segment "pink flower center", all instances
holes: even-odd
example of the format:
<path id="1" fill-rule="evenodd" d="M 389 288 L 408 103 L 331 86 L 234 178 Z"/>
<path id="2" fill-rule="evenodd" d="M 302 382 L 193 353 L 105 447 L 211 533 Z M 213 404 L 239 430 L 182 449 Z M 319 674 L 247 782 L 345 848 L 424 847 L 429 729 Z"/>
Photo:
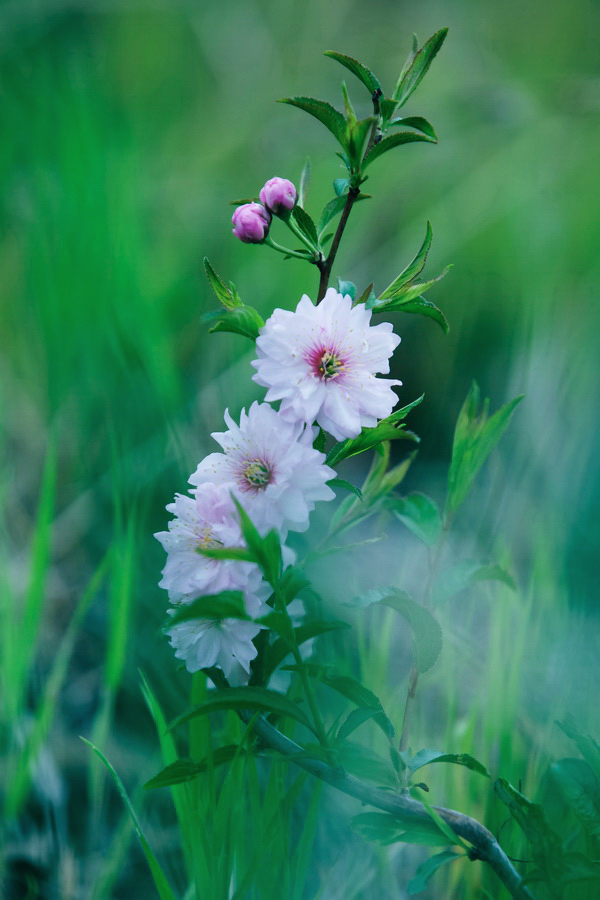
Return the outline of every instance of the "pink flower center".
<path id="1" fill-rule="evenodd" d="M 258 458 L 248 459 L 244 462 L 241 473 L 241 486 L 243 490 L 252 491 L 256 492 L 264 489 L 271 483 L 273 475 L 273 470 L 265 461 Z"/>
<path id="2" fill-rule="evenodd" d="M 346 366 L 346 361 L 332 348 L 327 348 L 321 345 L 312 349 L 308 354 L 306 358 L 316 377 L 324 381 L 328 381 L 337 378 L 344 373 Z"/>

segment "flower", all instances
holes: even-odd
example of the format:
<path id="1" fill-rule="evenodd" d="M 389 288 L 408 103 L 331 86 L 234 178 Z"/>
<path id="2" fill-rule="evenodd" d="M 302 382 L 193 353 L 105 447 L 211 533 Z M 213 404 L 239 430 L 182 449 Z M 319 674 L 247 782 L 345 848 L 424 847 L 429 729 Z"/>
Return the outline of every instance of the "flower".
<path id="1" fill-rule="evenodd" d="M 316 422 L 338 440 L 357 437 L 363 427 L 374 427 L 378 420 L 389 415 L 398 400 L 391 387 L 402 384 L 399 380 L 376 378 L 375 373 L 389 373 L 389 359 L 400 340 L 388 322 L 370 326 L 371 313 L 362 303 L 352 307 L 352 297 L 340 295 L 331 287 L 320 304 L 315 306 L 306 294 L 301 298 L 294 312 L 276 309 L 261 330 L 256 343 L 259 358 L 251 363 L 257 370 L 252 379 L 268 389 L 265 399 L 270 402 L 281 400 L 279 415 L 288 422 Z"/>
<path id="2" fill-rule="evenodd" d="M 260 588 L 262 576 L 257 564 L 242 561 L 213 559 L 202 555 L 199 550 L 220 546 L 233 547 L 244 546 L 237 512 L 226 486 L 205 483 L 196 490 L 193 497 L 177 494 L 174 503 L 168 505 L 166 509 L 176 517 L 168 523 L 169 530 L 155 535 L 168 554 L 160 586 L 168 590 L 171 603 L 188 603 L 201 596 L 220 593 L 225 590 L 239 590 L 255 594 Z"/>
<path id="3" fill-rule="evenodd" d="M 260 631 L 261 626 L 254 623 L 237 619 L 190 619 L 177 624 L 167 631 L 176 657 L 185 661 L 187 670 L 191 673 L 213 666 L 220 668 L 228 678 L 242 668 L 246 675 L 250 672 L 250 663 L 257 655 L 257 650 L 252 641 Z M 245 680 L 239 676 L 235 679 L 239 682 Z"/>
<path id="4" fill-rule="evenodd" d="M 233 234 L 242 241 L 248 243 L 261 243 L 266 237 L 268 233 L 271 221 L 271 215 L 265 207 L 258 203 L 252 202 L 237 207 L 232 216 Z"/>
<path id="5" fill-rule="evenodd" d="M 293 183 L 289 180 L 278 177 L 273 177 L 265 183 L 260 192 L 260 198 L 261 202 L 271 212 L 275 215 L 280 215 L 292 210 L 294 208 L 297 198 L 297 192 Z"/>
<path id="6" fill-rule="evenodd" d="M 325 483 L 335 476 L 335 472 L 324 464 L 325 455 L 311 447 L 317 430 L 306 426 L 302 422 L 286 422 L 269 404 L 254 402 L 248 411 L 242 410 L 239 428 L 225 410 L 225 421 L 229 430 L 222 433 L 213 433 L 212 437 L 220 444 L 224 451 L 211 454 L 202 461 L 190 479 L 191 483 L 199 486 L 207 482 L 228 485 L 262 534 L 273 528 L 281 529 L 284 538 L 287 530 L 304 531 L 308 526 L 308 518 L 316 501 L 333 499 L 335 495 Z"/>

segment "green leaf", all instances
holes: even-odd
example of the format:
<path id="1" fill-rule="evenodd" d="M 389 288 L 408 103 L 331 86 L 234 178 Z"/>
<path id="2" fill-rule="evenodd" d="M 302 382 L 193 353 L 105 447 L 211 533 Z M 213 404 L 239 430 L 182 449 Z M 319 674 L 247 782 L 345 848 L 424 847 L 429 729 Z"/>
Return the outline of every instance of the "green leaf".
<path id="1" fill-rule="evenodd" d="M 292 216 L 300 229 L 304 235 L 316 248 L 318 244 L 318 237 L 316 225 L 310 215 L 298 204 L 296 204 L 292 212 Z"/>
<path id="2" fill-rule="evenodd" d="M 548 824 L 543 810 L 541 806 L 528 800 L 524 795 L 503 778 L 498 778 L 494 784 L 494 790 L 499 798 L 507 807 L 529 841 L 534 859 L 537 864 L 550 880 L 560 881 L 561 860 L 562 852 L 561 843 L 558 837 Z"/>
<path id="3" fill-rule="evenodd" d="M 398 117 L 390 120 L 388 123 L 389 126 L 393 126 L 398 125 L 404 127 L 411 127 L 420 131 L 430 137 L 433 141 L 437 142 L 437 135 L 433 127 L 429 121 L 422 117 Z"/>
<path id="4" fill-rule="evenodd" d="M 356 486 L 344 479 L 335 477 L 326 483 L 333 488 L 338 487 L 342 488 L 356 495 L 361 502 L 363 498 L 361 490 Z"/>
<path id="5" fill-rule="evenodd" d="M 383 93 L 380 83 L 374 73 L 363 64 L 357 60 L 350 56 L 333 51 L 325 51 L 325 55 L 337 61 L 344 66 L 356 76 L 365 86 L 371 95 L 376 91 L 380 91 Z"/>
<path id="6" fill-rule="evenodd" d="M 355 284 L 349 281 L 346 281 L 338 278 L 338 293 L 344 295 L 349 295 L 353 301 L 355 298 L 356 288 Z"/>
<path id="7" fill-rule="evenodd" d="M 443 846 L 448 845 L 448 839 L 433 822 L 416 822 L 409 820 L 403 820 L 390 814 L 372 812 L 355 816 L 351 821 L 352 827 L 367 840 L 375 840 L 386 846 L 398 842 Z"/>
<path id="8" fill-rule="evenodd" d="M 168 628 L 181 622 L 193 619 L 219 619 L 232 618 L 246 620 L 251 620 L 245 611 L 244 596 L 241 591 L 224 591 L 218 594 L 202 596 L 188 604 L 182 604 L 176 608 L 175 614 L 168 620 Z"/>
<path id="9" fill-rule="evenodd" d="M 277 102 L 285 103 L 300 108 L 319 120 L 334 136 L 345 150 L 347 150 L 346 127 L 346 122 L 342 113 L 327 102 L 312 98 L 306 97 L 293 97 L 291 98 L 283 98 Z"/>
<path id="10" fill-rule="evenodd" d="M 551 764 L 550 771 L 557 784 L 565 800 L 572 808 L 576 816 L 590 834 L 600 840 L 600 781 L 586 761 L 579 759 L 565 758 Z"/>
<path id="11" fill-rule="evenodd" d="M 347 202 L 347 193 L 334 198 L 326 204 L 321 214 L 318 225 L 318 230 L 320 236 L 331 220 L 342 212 Z M 360 193 L 356 198 L 355 202 L 366 199 L 370 199 L 372 195 Z M 322 242 L 325 239 L 321 238 Z"/>
<path id="12" fill-rule="evenodd" d="M 403 105 L 418 86 L 430 67 L 431 63 L 441 47 L 447 34 L 448 28 L 443 28 L 435 33 L 416 54 L 409 65 L 407 70 L 402 73 L 392 96 L 397 102 L 399 107 Z"/>
<path id="13" fill-rule="evenodd" d="M 370 116 L 354 123 L 348 130 L 348 152 L 355 172 L 359 172 L 361 167 L 363 152 L 373 126 L 377 123 L 377 118 Z"/>
<path id="14" fill-rule="evenodd" d="M 371 282 L 364 291 L 361 295 L 356 302 L 356 304 L 365 303 L 375 296 L 373 289 L 374 287 L 373 283 Z"/>
<path id="15" fill-rule="evenodd" d="M 308 157 L 302 169 L 299 185 L 298 196 L 298 205 L 303 208 L 305 207 L 311 178 L 311 165 L 310 160 Z"/>
<path id="16" fill-rule="evenodd" d="M 425 238 L 417 254 L 409 264 L 383 292 L 379 299 L 385 299 L 389 297 L 393 297 L 397 290 L 413 281 L 425 266 L 427 258 L 432 242 L 433 234 L 431 224 L 428 220 L 426 228 L 426 233 Z"/>
<path id="17" fill-rule="evenodd" d="M 198 547 L 196 551 L 199 555 L 218 560 L 229 560 L 251 562 L 256 562 L 254 555 L 245 547 L 207 547 Z"/>
<path id="18" fill-rule="evenodd" d="M 580 732 L 572 715 L 570 715 L 562 722 L 556 720 L 556 723 L 569 738 L 574 741 L 580 752 L 600 780 L 600 745 L 591 736 Z"/>
<path id="19" fill-rule="evenodd" d="M 374 719 L 388 739 L 392 739 L 395 732 L 391 722 L 385 713 L 377 696 L 359 682 L 349 676 L 339 675 L 330 667 L 307 663 L 305 669 L 308 675 L 326 685 L 340 694 L 360 708 L 370 708 L 376 711 Z M 296 670 L 297 666 L 285 666 L 286 670 Z"/>
<path id="20" fill-rule="evenodd" d="M 187 758 L 179 759 L 163 768 L 159 773 L 144 784 L 144 789 L 151 790 L 188 782 L 207 770 L 208 764 L 206 760 L 196 762 Z M 227 745 L 216 750 L 212 753 L 211 764 L 214 767 L 227 763 L 246 751 L 237 745 Z"/>
<path id="21" fill-rule="evenodd" d="M 401 145 L 418 142 L 426 142 L 435 143 L 435 141 L 427 135 L 413 132 L 399 132 L 390 135 L 384 138 L 373 146 L 363 161 L 363 172 L 373 162 L 378 158 L 394 148 Z"/>
<path id="22" fill-rule="evenodd" d="M 425 797 L 421 796 L 420 799 L 432 819 L 438 826 L 444 835 L 445 834 L 448 839 L 449 843 L 458 845 L 465 849 L 468 849 L 468 845 L 463 840 L 441 816 L 438 810 L 430 805 Z"/>
<path id="23" fill-rule="evenodd" d="M 392 509 L 397 518 L 406 525 L 413 534 L 430 547 L 437 543 L 442 531 L 442 520 L 436 503 L 424 493 L 414 492 L 405 497 L 391 498 L 388 502 L 388 508 Z"/>
<path id="24" fill-rule="evenodd" d="M 260 328 L 264 326 L 264 321 L 258 312 L 252 306 L 241 305 L 222 313 L 218 312 L 218 320 L 215 325 L 209 329 L 209 333 L 220 332 L 228 332 L 240 334 L 255 341 L 258 336 Z"/>
<path id="25" fill-rule="evenodd" d="M 110 774 L 129 813 L 150 869 L 155 886 L 161 900 L 175 900 L 175 896 L 143 832 L 137 816 L 121 780 L 116 771 L 100 750 L 89 741 L 82 737 L 80 739 L 98 756 Z"/>
<path id="26" fill-rule="evenodd" d="M 391 765 L 377 753 L 361 745 L 348 741 L 344 741 L 337 745 L 335 749 L 342 768 L 359 778 L 370 780 L 380 785 L 396 789 L 398 788 L 398 779 L 395 771 Z"/>
<path id="27" fill-rule="evenodd" d="M 416 875 L 410 880 L 407 886 L 408 893 L 412 895 L 419 893 L 427 889 L 429 880 L 436 871 L 443 865 L 465 856 L 465 854 L 447 850 L 430 858 L 420 865 L 417 869 Z"/>
<path id="28" fill-rule="evenodd" d="M 334 180 L 333 185 L 335 193 L 338 198 L 343 197 L 347 194 L 350 182 L 348 178 L 339 178 Z"/>
<path id="29" fill-rule="evenodd" d="M 489 400 L 485 400 L 480 411 L 480 390 L 474 381 L 472 386 L 459 414 L 455 430 L 448 484 L 447 511 L 452 514 L 463 502 L 477 473 L 502 435 L 516 406 L 523 397 L 518 397 L 504 405 L 492 416 L 488 418 L 489 410 Z"/>
<path id="30" fill-rule="evenodd" d="M 409 437 L 409 433 L 403 433 L 403 427 L 402 421 L 410 411 L 422 402 L 424 395 L 382 420 L 373 428 L 364 428 L 357 438 L 345 440 L 336 444 L 327 455 L 326 463 L 330 466 L 335 468 L 341 461 L 368 450 L 385 441 L 402 438 L 414 439 Z"/>
<path id="31" fill-rule="evenodd" d="M 369 308 L 384 310 L 402 309 L 403 305 L 420 298 L 420 295 L 426 292 L 434 285 L 445 277 L 452 266 L 448 266 L 436 277 L 425 282 L 414 283 L 405 281 L 402 283 L 399 282 L 400 276 L 386 289 L 380 297 L 368 304 Z"/>
<path id="32" fill-rule="evenodd" d="M 216 272 L 209 261 L 208 257 L 204 257 L 203 262 L 207 276 L 217 297 L 226 309 L 230 310 L 243 305 L 236 290 L 227 287 L 227 286 Z"/>
<path id="33" fill-rule="evenodd" d="M 397 309 L 403 313 L 418 314 L 431 318 L 439 324 L 445 334 L 449 332 L 449 325 L 442 311 L 431 301 L 423 297 L 417 299 L 409 302 L 404 302 L 398 305 Z M 382 312 L 386 311 L 375 308 L 374 312 Z M 387 311 L 391 311 L 389 306 Z"/>
<path id="34" fill-rule="evenodd" d="M 378 709 L 371 707 L 361 707 L 351 710 L 348 715 L 337 731 L 336 740 L 343 740 L 347 738 L 359 727 L 365 722 L 370 720 L 378 715 Z"/>
<path id="35" fill-rule="evenodd" d="M 413 772 L 427 765 L 434 763 L 450 763 L 466 767 L 486 777 L 490 777 L 489 773 L 485 767 L 477 760 L 468 754 L 449 754 L 434 750 L 427 749 L 423 749 L 408 761 L 408 768 Z"/>
<path id="36" fill-rule="evenodd" d="M 418 603 L 406 592 L 393 587 L 382 587 L 369 591 L 354 598 L 350 605 L 362 608 L 372 605 L 383 605 L 392 608 L 401 614 L 409 623 L 413 632 L 413 651 L 417 670 L 422 673 L 432 667 L 438 658 L 442 648 L 443 641 L 441 628 L 436 618 L 424 607 Z"/>
<path id="37" fill-rule="evenodd" d="M 240 519 L 242 534 L 249 550 L 253 555 L 269 584 L 274 587 L 282 572 L 282 553 L 279 533 L 273 528 L 263 539 L 248 515 L 234 496 L 234 500 Z"/>
<path id="38" fill-rule="evenodd" d="M 441 573 L 433 589 L 433 599 L 434 605 L 438 605 L 446 601 L 471 585 L 480 581 L 493 580 L 499 581 L 505 584 L 513 590 L 516 590 L 516 585 L 512 576 L 499 565 L 487 564 L 471 560 L 466 560 L 458 563 Z"/>
<path id="39" fill-rule="evenodd" d="M 332 631 L 350 628 L 349 624 L 340 620 L 333 621 L 318 621 L 302 624 L 293 630 L 295 641 L 298 647 L 307 641 Z M 282 637 L 266 649 L 263 667 L 263 672 L 266 677 L 270 676 L 291 651 L 293 641 Z"/>
<path id="40" fill-rule="evenodd" d="M 299 722 L 314 733 L 314 729 L 302 709 L 282 694 L 268 689 L 256 686 L 228 688 L 217 691 L 204 702 L 187 710 L 172 721 L 169 726 L 169 731 L 198 716 L 207 714 L 217 711 L 246 709 L 290 717 Z"/>
<path id="41" fill-rule="evenodd" d="M 386 128 L 397 107 L 397 101 L 390 98 L 383 98 L 380 103 L 380 111 L 382 118 L 382 128 Z"/>
<path id="42" fill-rule="evenodd" d="M 293 566 L 288 566 L 284 571 L 279 581 L 279 589 L 282 597 L 287 605 L 297 597 L 303 590 L 310 586 L 310 582 L 305 577 L 299 569 Z"/>

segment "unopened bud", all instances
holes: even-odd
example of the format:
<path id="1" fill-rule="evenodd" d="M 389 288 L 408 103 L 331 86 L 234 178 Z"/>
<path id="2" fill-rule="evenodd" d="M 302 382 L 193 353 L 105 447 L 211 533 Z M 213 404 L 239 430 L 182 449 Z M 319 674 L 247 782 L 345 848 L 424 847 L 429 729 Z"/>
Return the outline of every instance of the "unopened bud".
<path id="1" fill-rule="evenodd" d="M 269 212 L 265 207 L 258 203 L 254 202 L 237 207 L 232 217 L 233 230 L 233 234 L 242 241 L 248 243 L 260 243 L 264 240 L 268 233 L 271 221 L 271 216 Z"/>
<path id="2" fill-rule="evenodd" d="M 278 177 L 273 177 L 265 183 L 260 192 L 260 200 L 273 214 L 280 215 L 290 211 L 294 208 L 297 198 L 297 192 L 293 183 L 286 179 Z"/>

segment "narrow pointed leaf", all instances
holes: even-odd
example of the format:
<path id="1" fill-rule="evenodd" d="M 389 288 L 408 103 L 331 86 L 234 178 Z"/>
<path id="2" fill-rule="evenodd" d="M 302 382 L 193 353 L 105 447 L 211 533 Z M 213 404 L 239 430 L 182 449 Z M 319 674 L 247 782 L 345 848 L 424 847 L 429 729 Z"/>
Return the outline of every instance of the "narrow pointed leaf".
<path id="1" fill-rule="evenodd" d="M 369 707 L 361 707 L 351 711 L 339 728 L 337 733 L 336 740 L 342 740 L 348 738 L 353 732 L 365 722 L 370 720 L 378 715 L 378 709 Z"/>
<path id="2" fill-rule="evenodd" d="M 402 421 L 412 409 L 422 402 L 424 394 L 416 400 L 395 412 L 390 416 L 380 421 L 376 427 L 363 429 L 360 435 L 356 438 L 343 441 L 336 444 L 327 455 L 326 461 L 328 465 L 334 467 L 341 461 L 370 449 L 384 441 L 407 437 L 407 434 L 402 432 L 403 426 Z"/>
<path id="3" fill-rule="evenodd" d="M 434 763 L 448 763 L 463 766 L 486 777 L 490 777 L 489 773 L 485 767 L 477 760 L 468 754 L 449 754 L 434 750 L 425 749 L 420 751 L 408 761 L 408 767 L 413 772 L 427 765 Z"/>
<path id="4" fill-rule="evenodd" d="M 181 622 L 196 619 L 215 619 L 234 618 L 244 620 L 251 620 L 245 610 L 244 597 L 242 591 L 224 591 L 219 594 L 202 596 L 191 603 L 178 606 L 174 615 L 168 621 L 168 628 Z"/>
<path id="5" fill-rule="evenodd" d="M 208 764 L 206 760 L 198 762 L 186 758 L 179 759 L 163 768 L 159 773 L 144 784 L 144 789 L 150 790 L 185 783 L 193 779 L 207 770 Z M 246 751 L 237 745 L 228 745 L 217 749 L 212 754 L 210 764 L 214 767 L 225 764 Z"/>
<path id="6" fill-rule="evenodd" d="M 412 132 L 399 132 L 390 135 L 384 138 L 378 143 L 373 146 L 365 158 L 363 164 L 363 171 L 377 159 L 395 147 L 410 143 L 423 142 L 436 143 L 433 139 L 424 134 Z"/>
<path id="7" fill-rule="evenodd" d="M 348 623 L 338 620 L 329 622 L 316 621 L 301 625 L 294 629 L 294 636 L 298 647 L 306 642 L 329 632 L 349 628 Z M 263 675 L 267 677 L 271 675 L 291 652 L 291 642 L 282 637 L 276 641 L 266 650 L 263 667 Z"/>
<path id="8" fill-rule="evenodd" d="M 433 874 L 442 866 L 464 856 L 464 853 L 460 853 L 450 850 L 446 850 L 441 853 L 431 857 L 419 866 L 415 875 L 409 882 L 406 889 L 411 896 L 427 889 L 428 883 Z"/>
<path id="9" fill-rule="evenodd" d="M 488 564 L 472 560 L 465 560 L 458 563 L 442 572 L 433 588 L 433 599 L 435 606 L 445 602 L 463 590 L 475 583 L 488 580 L 501 582 L 516 591 L 516 585 L 513 577 L 499 565 Z"/>
<path id="10" fill-rule="evenodd" d="M 357 496 L 359 500 L 363 499 L 361 490 L 356 486 L 344 479 L 340 478 L 334 478 L 327 482 L 328 485 L 333 488 L 337 487 L 349 491 Z"/>
<path id="11" fill-rule="evenodd" d="M 445 334 L 449 332 L 449 324 L 443 312 L 431 301 L 423 297 L 420 297 L 416 299 L 408 302 L 399 302 L 395 309 L 403 313 L 414 314 L 418 314 L 432 319 L 439 324 Z M 383 308 L 385 309 L 374 308 L 374 313 L 392 311 L 392 307 Z M 391 304 L 395 301 L 389 301 Z"/>
<path id="12" fill-rule="evenodd" d="M 282 98 L 279 102 L 285 103 L 300 108 L 319 120 L 334 136 L 345 150 L 347 150 L 346 131 L 346 122 L 342 113 L 327 102 L 312 98 L 306 97 L 293 97 L 291 98 Z"/>
<path id="13" fill-rule="evenodd" d="M 367 840 L 375 840 L 386 846 L 397 842 L 401 842 L 439 846 L 449 845 L 448 839 L 433 822 L 416 822 L 409 820 L 403 820 L 390 814 L 372 812 L 355 816 L 351 821 L 352 827 Z"/>
<path id="14" fill-rule="evenodd" d="M 325 55 L 335 60 L 352 72 L 365 86 L 371 95 L 376 91 L 382 91 L 380 83 L 375 74 L 362 63 L 350 56 L 333 51 L 325 51 Z"/>
<path id="15" fill-rule="evenodd" d="M 428 120 L 422 117 L 398 117 L 388 121 L 388 126 L 411 127 L 425 134 L 433 140 L 437 142 L 438 138 L 434 128 Z"/>
<path id="16" fill-rule="evenodd" d="M 299 184 L 298 197 L 298 205 L 303 208 L 305 207 L 311 178 L 311 166 L 310 159 L 307 158 L 302 170 Z"/>
<path id="17" fill-rule="evenodd" d="M 203 262 L 207 276 L 217 297 L 226 309 L 230 310 L 243 305 L 236 292 L 228 287 L 216 272 L 209 261 L 208 257 L 204 257 Z"/>
<path id="18" fill-rule="evenodd" d="M 169 726 L 170 730 L 198 716 L 222 710 L 231 710 L 248 709 L 265 713 L 273 713 L 280 716 L 286 716 L 294 719 L 302 724 L 314 733 L 314 729 L 302 709 L 282 694 L 257 686 L 250 687 L 228 688 L 217 691 L 204 702 L 187 710 L 171 722 Z"/>
<path id="19" fill-rule="evenodd" d="M 415 279 L 425 266 L 427 258 L 432 242 L 433 235 L 431 223 L 428 221 L 426 227 L 426 234 L 423 242 L 417 254 L 409 264 L 383 292 L 379 299 L 385 299 L 394 295 L 398 289 L 408 284 Z"/>
<path id="20" fill-rule="evenodd" d="M 406 71 L 401 76 L 392 97 L 398 101 L 398 106 L 402 106 L 416 89 L 427 72 L 434 58 L 440 49 L 445 39 L 448 29 L 444 28 L 433 34 L 417 53 Z"/>
<path id="21" fill-rule="evenodd" d="M 302 232 L 316 247 L 318 243 L 318 238 L 316 225 L 309 214 L 304 210 L 300 204 L 296 204 L 293 210 L 292 215 L 298 226 Z"/>

